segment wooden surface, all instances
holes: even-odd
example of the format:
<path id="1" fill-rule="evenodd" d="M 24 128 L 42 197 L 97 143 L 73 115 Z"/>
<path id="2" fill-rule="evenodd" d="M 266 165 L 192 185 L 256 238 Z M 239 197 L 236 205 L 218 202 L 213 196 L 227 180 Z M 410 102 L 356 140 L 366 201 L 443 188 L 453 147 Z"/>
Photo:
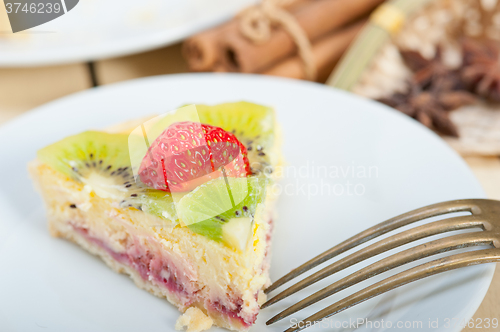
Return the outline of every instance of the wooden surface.
<path id="1" fill-rule="evenodd" d="M 93 87 L 87 64 L 74 64 L 69 65 L 39 68 L 8 69 L 0 68 L 0 124 L 5 122 L 39 105 L 69 94 Z M 156 75 L 186 72 L 187 67 L 181 56 L 179 44 L 157 50 L 136 55 L 96 62 L 94 67 L 97 75 L 98 82 L 103 85 L 136 78 Z M 488 197 L 500 200 L 500 158 L 467 158 L 467 162 L 485 189 Z M 497 269 L 488 293 L 474 316 L 474 319 L 496 318 L 500 320 L 500 269 Z M 462 331 L 500 331 L 500 328 L 489 329 L 466 328 Z"/>

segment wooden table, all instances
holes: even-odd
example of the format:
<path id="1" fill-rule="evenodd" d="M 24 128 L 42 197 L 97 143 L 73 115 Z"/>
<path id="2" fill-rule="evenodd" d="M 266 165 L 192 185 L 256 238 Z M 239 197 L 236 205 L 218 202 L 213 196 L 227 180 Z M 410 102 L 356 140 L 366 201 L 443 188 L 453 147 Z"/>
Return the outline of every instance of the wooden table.
<path id="1" fill-rule="evenodd" d="M 35 107 L 60 97 L 92 87 L 92 78 L 89 72 L 88 63 L 38 68 L 6 69 L 0 69 L 0 123 L 7 121 Z M 181 56 L 179 44 L 157 50 L 136 55 L 100 61 L 96 62 L 93 67 L 99 84 L 103 85 L 135 78 L 156 75 L 186 72 L 188 68 Z M 500 158 L 466 158 L 467 162 L 481 183 L 489 198 L 500 199 Z M 500 269 L 497 269 L 488 293 L 475 315 L 474 319 L 496 318 L 500 320 Z M 479 331 L 500 331 L 500 329 L 483 329 Z M 469 332 L 477 329 L 466 328 L 462 331 Z"/>

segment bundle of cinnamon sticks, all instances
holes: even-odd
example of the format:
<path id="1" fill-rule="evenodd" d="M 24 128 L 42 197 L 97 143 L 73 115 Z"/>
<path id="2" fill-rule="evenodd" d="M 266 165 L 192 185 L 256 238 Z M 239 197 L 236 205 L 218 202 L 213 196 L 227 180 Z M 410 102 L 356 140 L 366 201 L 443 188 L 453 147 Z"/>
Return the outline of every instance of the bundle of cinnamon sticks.
<path id="1" fill-rule="evenodd" d="M 297 46 L 292 36 L 281 26 L 273 26 L 268 40 L 262 43 L 256 43 L 242 34 L 240 26 L 240 18 L 236 17 L 230 21 L 222 25 L 200 33 L 186 40 L 183 46 L 183 53 L 191 71 L 204 71 L 258 73 L 302 79 L 306 77 L 303 63 L 297 53 Z M 312 53 L 317 74 L 316 80 L 321 82 L 325 81 L 344 52 L 363 26 L 367 17 L 383 0 L 296 0 L 285 8 L 295 19 L 311 43 Z"/>

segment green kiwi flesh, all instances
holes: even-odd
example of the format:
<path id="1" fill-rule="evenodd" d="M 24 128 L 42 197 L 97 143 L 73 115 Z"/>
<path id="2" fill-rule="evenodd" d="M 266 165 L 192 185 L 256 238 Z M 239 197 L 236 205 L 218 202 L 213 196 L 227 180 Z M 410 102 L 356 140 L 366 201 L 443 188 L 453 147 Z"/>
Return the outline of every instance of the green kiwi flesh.
<path id="1" fill-rule="evenodd" d="M 247 182 L 248 184 L 248 194 L 241 202 L 231 209 L 213 218 L 208 219 L 188 226 L 189 229 L 194 232 L 205 236 L 216 241 L 224 241 L 222 230 L 222 226 L 230 220 L 234 218 L 246 218 L 250 217 L 252 221 L 258 204 L 264 202 L 266 187 L 268 180 L 261 177 L 249 177 Z"/>
<path id="2" fill-rule="evenodd" d="M 121 207 L 131 207 L 141 210 L 145 210 L 149 213 L 163 218 L 167 215 L 176 219 L 175 209 L 170 194 L 165 192 L 150 189 L 135 181 L 131 167 L 128 148 L 128 135 L 120 134 L 113 134 L 95 131 L 88 131 L 80 134 L 68 137 L 38 151 L 37 156 L 40 161 L 45 164 L 77 181 L 91 186 L 98 195 L 104 198 L 110 198 L 119 201 Z"/>
<path id="3" fill-rule="evenodd" d="M 68 137 L 56 143 L 39 150 L 37 156 L 39 160 L 46 164 L 70 177 L 79 180 L 94 169 L 104 173 L 118 172 L 123 170 L 130 175 L 129 164 L 130 164 L 127 146 L 128 139 L 126 135 L 117 135 L 94 131 L 88 131 L 80 134 Z"/>
<path id="4" fill-rule="evenodd" d="M 264 106 L 247 102 L 236 102 L 232 103 L 227 103 L 210 106 L 208 105 L 196 105 L 201 124 L 202 123 L 209 124 L 220 127 L 228 132 L 232 132 L 239 137 L 249 139 L 253 139 L 258 136 L 264 139 L 272 139 L 274 128 L 274 114 L 271 108 Z"/>
<path id="5" fill-rule="evenodd" d="M 273 146 L 275 139 L 275 116 L 273 110 L 269 107 L 247 102 L 234 102 L 210 106 L 206 105 L 196 105 L 200 122 L 219 127 L 234 134 L 244 144 L 247 149 L 249 159 L 253 160 L 251 168 L 254 175 L 259 175 L 270 163 L 268 152 L 270 147 Z"/>

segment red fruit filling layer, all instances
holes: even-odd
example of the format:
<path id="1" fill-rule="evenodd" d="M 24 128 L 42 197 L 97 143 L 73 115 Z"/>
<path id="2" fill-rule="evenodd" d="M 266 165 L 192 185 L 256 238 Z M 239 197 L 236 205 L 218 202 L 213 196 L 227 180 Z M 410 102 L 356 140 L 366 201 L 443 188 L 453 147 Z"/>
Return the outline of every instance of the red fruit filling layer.
<path id="1" fill-rule="evenodd" d="M 106 245 L 105 242 L 89 234 L 88 229 L 80 227 L 70 223 L 75 230 L 88 241 L 103 249 L 114 258 L 118 262 L 133 268 L 139 273 L 143 280 L 153 282 L 166 288 L 172 293 L 176 294 L 184 306 L 189 306 L 200 299 L 195 297 L 199 290 L 194 283 L 187 280 L 181 281 L 179 277 L 183 275 L 178 270 L 173 263 L 167 261 L 165 258 L 150 252 L 138 243 L 134 243 L 127 246 L 126 252 L 116 252 Z M 234 320 L 238 320 L 240 324 L 247 327 L 252 326 L 257 317 L 257 312 L 249 321 L 245 320 L 239 316 L 243 302 L 241 298 L 234 299 L 232 307 L 236 309 L 231 309 L 224 305 L 218 300 L 213 301 L 211 300 L 204 301 L 206 306 L 210 311 L 215 311 Z"/>
<path id="2" fill-rule="evenodd" d="M 249 323 L 245 321 L 240 317 L 238 315 L 242 308 L 243 299 L 239 299 L 234 302 L 235 306 L 236 304 L 236 309 L 232 310 L 228 308 L 222 304 L 220 302 L 216 301 L 215 302 L 209 301 L 211 309 L 216 311 L 232 319 L 237 320 L 242 324 L 247 327 L 251 326 L 256 321 L 258 312 L 257 314 L 257 311 L 250 320 L 251 322 Z M 257 298 L 258 297 L 256 293 L 256 300 Z"/>

